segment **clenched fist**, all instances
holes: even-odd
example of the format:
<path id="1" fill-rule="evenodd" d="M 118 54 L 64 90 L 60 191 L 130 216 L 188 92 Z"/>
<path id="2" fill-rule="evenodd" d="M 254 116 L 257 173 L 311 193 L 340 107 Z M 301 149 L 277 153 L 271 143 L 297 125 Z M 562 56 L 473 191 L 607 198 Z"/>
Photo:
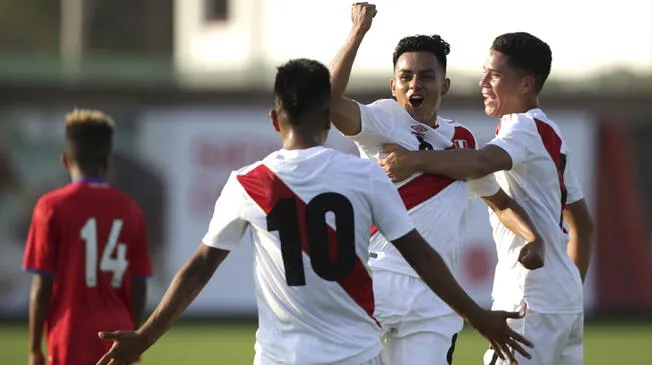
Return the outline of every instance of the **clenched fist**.
<path id="1" fill-rule="evenodd" d="M 352 4 L 351 16 L 352 20 L 353 26 L 357 31 L 365 33 L 370 29 L 373 19 L 377 13 L 376 6 L 372 4 L 365 2 L 361 2 Z"/>

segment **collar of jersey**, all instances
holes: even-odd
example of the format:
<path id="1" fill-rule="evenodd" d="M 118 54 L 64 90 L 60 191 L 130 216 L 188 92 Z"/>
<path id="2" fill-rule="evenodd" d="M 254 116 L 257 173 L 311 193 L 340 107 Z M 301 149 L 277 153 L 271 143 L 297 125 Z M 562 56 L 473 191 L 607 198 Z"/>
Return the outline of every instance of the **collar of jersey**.
<path id="1" fill-rule="evenodd" d="M 310 148 L 304 149 L 297 149 L 293 150 L 281 149 L 280 148 L 279 153 L 285 156 L 311 155 L 315 154 L 325 149 L 327 147 L 323 146 L 315 146 Z"/>
<path id="2" fill-rule="evenodd" d="M 546 114 L 539 108 L 535 108 L 528 110 L 526 113 L 531 115 L 536 118 L 543 119 L 547 118 Z"/>
<path id="3" fill-rule="evenodd" d="M 74 180 L 73 183 L 106 183 L 106 180 L 101 178 L 95 177 L 87 177 L 89 178 L 85 178 Z"/>

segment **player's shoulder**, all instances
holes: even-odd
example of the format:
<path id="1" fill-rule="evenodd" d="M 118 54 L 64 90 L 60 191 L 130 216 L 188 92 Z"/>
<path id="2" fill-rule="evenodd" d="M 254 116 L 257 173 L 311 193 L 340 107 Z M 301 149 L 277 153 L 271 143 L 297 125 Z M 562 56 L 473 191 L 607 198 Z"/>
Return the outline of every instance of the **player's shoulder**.
<path id="1" fill-rule="evenodd" d="M 74 192 L 75 188 L 74 184 L 68 184 L 61 187 L 52 190 L 40 196 L 35 205 L 35 209 L 54 209 L 58 206 L 70 199 Z"/>
<path id="2" fill-rule="evenodd" d="M 443 130 L 443 133 L 451 136 L 451 140 L 456 144 L 455 148 L 476 148 L 476 138 L 472 130 L 456 120 L 449 119 L 438 116 L 437 119 L 439 127 Z"/>
<path id="3" fill-rule="evenodd" d="M 534 113 L 526 112 L 524 113 L 513 113 L 504 115 L 500 120 L 501 127 L 505 127 L 508 126 L 514 128 L 514 127 L 523 128 L 530 128 L 536 126 Z"/>
<path id="4" fill-rule="evenodd" d="M 238 169 L 231 172 L 231 176 L 234 177 L 246 175 L 250 173 L 257 168 L 263 166 L 265 160 L 270 158 L 271 154 L 265 158 L 265 159 L 257 161 L 251 164 L 242 167 Z"/>
<path id="5" fill-rule="evenodd" d="M 127 209 L 141 215 L 143 214 L 141 207 L 138 204 L 131 196 L 116 188 L 111 186 L 107 186 L 107 193 L 110 194 L 113 203 L 112 204 L 125 206 Z"/>
<path id="6" fill-rule="evenodd" d="M 394 115 L 407 113 L 404 108 L 399 105 L 397 101 L 393 99 L 389 99 L 385 98 L 386 99 L 378 99 L 371 103 L 364 105 L 369 109 L 373 110 L 376 113 L 378 113 L 390 115 Z"/>
<path id="7" fill-rule="evenodd" d="M 437 119 L 439 125 L 442 126 L 446 126 L 465 131 L 469 134 L 473 135 L 473 133 L 470 128 L 469 128 L 465 125 L 457 120 L 449 119 L 438 116 Z"/>

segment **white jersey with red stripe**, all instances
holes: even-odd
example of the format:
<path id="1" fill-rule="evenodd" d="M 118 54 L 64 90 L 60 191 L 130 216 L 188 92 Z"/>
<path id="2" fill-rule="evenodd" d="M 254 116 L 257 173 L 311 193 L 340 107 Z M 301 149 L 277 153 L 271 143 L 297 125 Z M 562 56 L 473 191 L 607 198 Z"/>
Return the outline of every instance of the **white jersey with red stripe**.
<path id="1" fill-rule="evenodd" d="M 531 310 L 541 313 L 575 313 L 583 311 L 583 296 L 581 279 L 577 268 L 566 253 L 568 238 L 562 223 L 562 212 L 565 205 L 582 199 L 583 195 L 570 167 L 567 147 L 556 124 L 539 109 L 532 109 L 525 113 L 505 115 L 500 120 L 496 136 L 490 143 L 502 148 L 512 157 L 512 170 L 495 172 L 496 179 L 504 191 L 515 199 L 529 215 L 545 243 L 545 266 L 532 272 L 517 263 L 519 251 L 525 242 L 500 223 L 495 214 L 490 211 L 490 219 L 497 248 L 498 262 L 495 273 L 493 296 L 495 308 L 511 310 L 525 301 Z"/>
<path id="2" fill-rule="evenodd" d="M 442 257 L 452 272 L 456 273 L 458 249 L 461 243 L 460 233 L 464 221 L 465 211 L 469 204 L 469 190 L 466 182 L 453 179 L 445 176 L 416 172 L 409 178 L 396 184 L 402 199 L 417 230 Z M 363 158 L 375 159 L 380 157 L 380 150 L 385 142 L 398 144 L 409 150 L 442 150 L 456 148 L 476 148 L 476 141 L 471 131 L 459 123 L 439 117 L 434 128 L 416 121 L 394 99 L 382 99 L 368 105 L 360 104 L 361 122 L 361 130 L 359 134 L 350 137 L 358 147 Z M 371 254 L 370 267 L 418 277 L 415 272 L 386 237 L 372 229 L 370 245 Z M 488 177 L 473 182 L 473 195 L 488 196 L 495 194 L 499 189 L 493 177 Z M 432 313 L 444 314 L 451 313 L 452 309 L 441 300 L 438 304 L 439 310 Z"/>
<path id="3" fill-rule="evenodd" d="M 261 161 L 232 173 L 216 203 L 215 210 L 203 243 L 216 248 L 231 250 L 239 243 L 247 227 L 251 228 L 254 251 L 254 272 L 257 296 L 259 323 L 255 346 L 257 357 L 271 363 L 294 364 L 343 364 L 358 365 L 377 357 L 381 350 L 381 328 L 373 316 L 374 302 L 371 279 L 367 265 L 370 228 L 373 224 L 391 240 L 402 237 L 414 228 L 392 183 L 376 163 L 323 147 L 315 147 L 304 150 L 278 150 Z"/>

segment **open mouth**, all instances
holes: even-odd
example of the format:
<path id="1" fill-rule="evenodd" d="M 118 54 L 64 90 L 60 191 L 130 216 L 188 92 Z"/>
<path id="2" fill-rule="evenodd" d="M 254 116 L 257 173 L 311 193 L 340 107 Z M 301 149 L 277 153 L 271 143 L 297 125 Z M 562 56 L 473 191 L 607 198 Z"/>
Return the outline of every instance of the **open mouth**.
<path id="1" fill-rule="evenodd" d="M 414 96 L 410 96 L 408 100 L 413 109 L 420 109 L 422 106 L 424 101 L 424 97 L 419 95 L 412 95 Z"/>

